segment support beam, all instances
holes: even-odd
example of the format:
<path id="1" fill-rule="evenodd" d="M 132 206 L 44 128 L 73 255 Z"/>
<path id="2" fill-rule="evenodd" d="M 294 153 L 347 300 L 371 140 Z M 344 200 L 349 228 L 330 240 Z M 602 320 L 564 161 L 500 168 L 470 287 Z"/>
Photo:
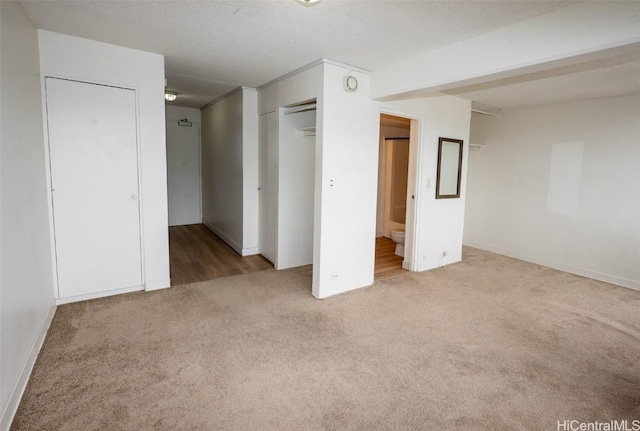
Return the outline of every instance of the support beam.
<path id="1" fill-rule="evenodd" d="M 624 54 L 640 49 L 640 2 L 630 1 L 626 2 L 584 2 L 468 40 L 431 52 L 398 62 L 374 71 L 371 75 L 371 98 L 381 100 L 391 100 L 426 96 L 460 87 L 501 79 Z"/>

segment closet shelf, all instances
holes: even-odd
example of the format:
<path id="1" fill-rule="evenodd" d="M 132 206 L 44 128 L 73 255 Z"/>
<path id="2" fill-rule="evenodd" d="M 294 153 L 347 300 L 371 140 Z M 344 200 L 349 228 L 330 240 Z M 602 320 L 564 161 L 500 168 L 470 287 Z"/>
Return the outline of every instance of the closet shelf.
<path id="1" fill-rule="evenodd" d="M 316 103 L 311 103 L 309 104 L 299 105 L 288 108 L 286 110 L 284 113 L 286 115 L 303 112 L 309 111 L 316 110 Z"/>
<path id="2" fill-rule="evenodd" d="M 312 136 L 316 136 L 316 128 L 314 125 L 313 127 L 298 128 L 296 131 L 297 135 L 301 137 Z"/>

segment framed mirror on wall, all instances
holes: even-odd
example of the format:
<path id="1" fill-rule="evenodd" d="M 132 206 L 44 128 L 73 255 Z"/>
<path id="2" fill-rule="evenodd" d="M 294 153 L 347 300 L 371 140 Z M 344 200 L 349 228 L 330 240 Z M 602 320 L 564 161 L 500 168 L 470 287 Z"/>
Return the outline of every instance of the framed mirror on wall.
<path id="1" fill-rule="evenodd" d="M 439 137 L 437 172 L 436 191 L 436 199 L 456 198 L 460 198 L 462 164 L 463 144 L 462 140 Z"/>

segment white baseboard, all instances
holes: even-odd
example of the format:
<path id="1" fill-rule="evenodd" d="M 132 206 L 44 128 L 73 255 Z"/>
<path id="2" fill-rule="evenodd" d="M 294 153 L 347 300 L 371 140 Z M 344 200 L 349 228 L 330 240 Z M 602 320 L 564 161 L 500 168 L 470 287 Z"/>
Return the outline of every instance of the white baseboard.
<path id="1" fill-rule="evenodd" d="M 44 323 L 33 344 L 31 350 L 18 379 L 10 395 L 5 409 L 0 420 L 0 431 L 8 431 L 10 427 L 18 408 L 37 358 L 42 346 L 51 323 L 55 314 L 56 307 L 53 306 L 46 317 Z"/>
<path id="2" fill-rule="evenodd" d="M 532 256 L 497 247 L 480 244 L 476 244 L 466 243 L 465 245 L 471 247 L 518 259 L 570 273 L 597 280 L 636 290 L 640 290 L 640 281 L 632 280 L 617 276 L 574 266 L 534 256 Z"/>
<path id="3" fill-rule="evenodd" d="M 242 257 L 247 256 L 260 254 L 260 249 L 257 247 L 254 247 L 250 248 L 243 248 L 242 251 Z"/>
<path id="4" fill-rule="evenodd" d="M 144 286 L 134 286 L 130 287 L 100 292 L 63 298 L 56 299 L 56 305 L 62 305 L 64 304 L 82 301 L 110 296 L 121 294 L 134 292 L 146 290 Z"/>
<path id="5" fill-rule="evenodd" d="M 319 296 L 317 287 L 312 286 L 312 295 L 317 299 L 323 299 L 340 294 L 363 288 L 369 287 L 373 285 L 374 281 L 372 280 L 371 282 L 366 284 L 353 287 L 345 287 L 345 286 L 332 289 L 324 289 L 323 294 Z"/>
<path id="6" fill-rule="evenodd" d="M 292 268 L 312 264 L 313 262 L 313 256 L 309 256 L 307 257 L 301 258 L 283 262 L 277 262 L 274 266 L 276 270 L 280 270 Z"/>
<path id="7" fill-rule="evenodd" d="M 243 252 L 242 247 L 236 242 L 230 238 L 210 223 L 206 222 L 203 222 L 204 226 L 211 230 L 212 232 L 226 243 L 239 254 L 242 256 Z"/>
<path id="8" fill-rule="evenodd" d="M 170 280 L 166 280 L 168 281 L 149 283 L 149 282 L 145 284 L 145 286 L 144 290 L 147 291 L 151 291 L 164 289 L 169 288 L 171 287 L 171 283 Z"/>

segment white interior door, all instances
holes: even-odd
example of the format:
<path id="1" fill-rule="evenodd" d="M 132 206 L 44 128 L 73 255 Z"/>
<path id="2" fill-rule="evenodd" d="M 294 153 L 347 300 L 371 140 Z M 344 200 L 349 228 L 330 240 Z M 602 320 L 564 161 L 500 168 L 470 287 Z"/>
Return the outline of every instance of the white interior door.
<path id="1" fill-rule="evenodd" d="M 167 120 L 166 126 L 167 146 L 168 186 L 168 202 L 169 226 L 185 225 L 202 223 L 201 206 L 200 146 L 199 141 L 199 124 L 190 122 L 191 126 L 181 125 L 175 120 Z"/>
<path id="2" fill-rule="evenodd" d="M 136 98 L 133 90 L 46 77 L 46 95 L 56 256 L 59 297 L 66 298 L 143 285 L 141 252 L 136 113 Z"/>

